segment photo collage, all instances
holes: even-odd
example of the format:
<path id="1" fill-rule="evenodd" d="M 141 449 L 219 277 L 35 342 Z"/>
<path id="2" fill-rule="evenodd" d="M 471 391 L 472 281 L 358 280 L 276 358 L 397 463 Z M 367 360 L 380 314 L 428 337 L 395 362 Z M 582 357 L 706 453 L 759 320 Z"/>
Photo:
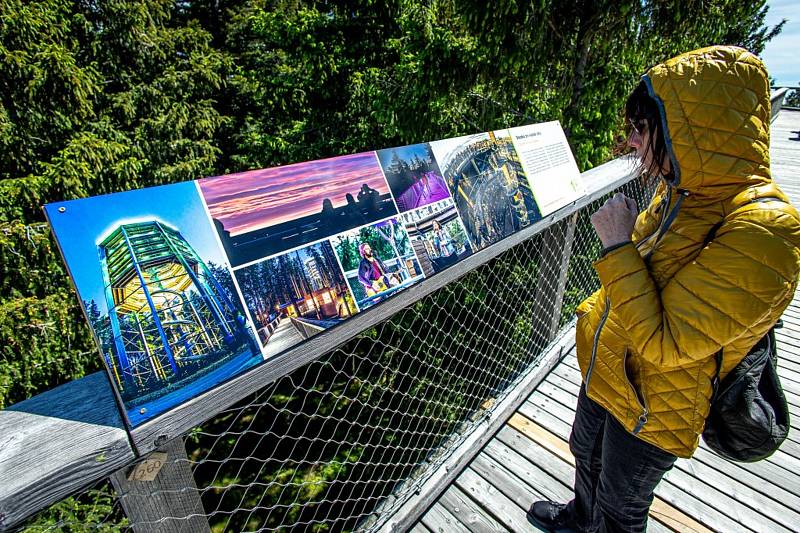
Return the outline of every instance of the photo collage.
<path id="1" fill-rule="evenodd" d="M 544 214 L 537 190 L 551 188 L 540 180 L 538 189 L 530 168 L 537 163 L 537 173 L 552 171 L 552 163 L 532 160 L 536 144 L 563 144 L 568 155 L 560 170 L 558 199 L 545 190 L 548 212 L 577 199 L 582 193 L 577 169 L 558 122 L 536 125 L 214 177 L 177 184 L 46 205 L 45 210 L 101 350 L 108 373 L 131 426 L 138 425 L 303 342 L 539 220 Z"/>

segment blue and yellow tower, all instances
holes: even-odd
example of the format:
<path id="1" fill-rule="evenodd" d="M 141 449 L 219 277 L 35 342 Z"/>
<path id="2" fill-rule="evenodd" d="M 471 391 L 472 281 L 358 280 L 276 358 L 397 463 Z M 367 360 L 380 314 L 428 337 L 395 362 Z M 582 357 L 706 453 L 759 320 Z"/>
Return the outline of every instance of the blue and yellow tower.
<path id="1" fill-rule="evenodd" d="M 214 362 L 236 354 L 238 348 L 246 346 L 248 337 L 242 316 L 206 264 L 178 231 L 157 220 L 119 225 L 98 244 L 112 334 L 113 357 L 108 357 L 114 378 L 125 393 L 135 394 L 158 390 L 171 382 Z"/>

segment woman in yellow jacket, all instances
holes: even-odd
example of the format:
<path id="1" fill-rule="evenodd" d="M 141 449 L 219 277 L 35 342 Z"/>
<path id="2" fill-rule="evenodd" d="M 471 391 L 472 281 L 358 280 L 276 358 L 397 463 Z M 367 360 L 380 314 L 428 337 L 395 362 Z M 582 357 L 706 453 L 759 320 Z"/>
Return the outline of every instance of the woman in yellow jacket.
<path id="1" fill-rule="evenodd" d="M 709 411 L 717 352 L 723 351 L 722 378 L 774 324 L 794 296 L 800 270 L 800 217 L 771 178 L 769 162 L 770 95 L 768 75 L 759 58 L 740 48 L 716 46 L 690 52 L 649 69 L 625 106 L 629 142 L 647 173 L 660 179 L 653 201 L 640 215 L 634 201 L 618 193 L 592 216 L 591 221 L 605 249 L 602 256 L 594 265 L 603 287 L 577 308 L 576 348 L 583 379 L 570 440 L 576 463 L 575 497 L 570 503 L 536 502 L 528 512 L 530 520 L 552 531 L 563 528 L 587 531 L 644 531 L 655 487 L 678 457 L 692 457 Z M 723 222 L 710 244 L 704 241 L 717 223 Z"/>

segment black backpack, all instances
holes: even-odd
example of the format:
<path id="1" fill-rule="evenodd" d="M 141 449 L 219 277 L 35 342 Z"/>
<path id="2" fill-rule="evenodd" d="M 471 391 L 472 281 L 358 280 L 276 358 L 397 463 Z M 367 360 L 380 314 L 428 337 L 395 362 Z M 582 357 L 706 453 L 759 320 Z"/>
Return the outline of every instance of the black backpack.
<path id="1" fill-rule="evenodd" d="M 780 320 L 748 353 L 736 367 L 720 382 L 719 373 L 722 362 L 722 351 L 717 353 L 717 370 L 711 407 L 702 436 L 709 448 L 719 455 L 729 460 L 743 462 L 754 462 L 772 455 L 787 437 L 790 426 L 788 407 L 777 372 L 777 353 L 774 329 L 781 326 Z"/>
<path id="2" fill-rule="evenodd" d="M 717 369 L 713 383 L 714 391 L 711 402 L 711 409 L 702 435 L 703 439 L 712 451 L 729 460 L 743 462 L 753 462 L 771 456 L 787 437 L 790 425 L 788 407 L 777 372 L 777 348 L 774 330 L 783 326 L 780 319 L 720 383 L 719 377 L 723 355 L 721 350 L 716 354 Z M 722 223 L 714 226 L 706 239 L 706 245 L 711 242 Z M 754 201 L 775 200 L 765 198 Z"/>

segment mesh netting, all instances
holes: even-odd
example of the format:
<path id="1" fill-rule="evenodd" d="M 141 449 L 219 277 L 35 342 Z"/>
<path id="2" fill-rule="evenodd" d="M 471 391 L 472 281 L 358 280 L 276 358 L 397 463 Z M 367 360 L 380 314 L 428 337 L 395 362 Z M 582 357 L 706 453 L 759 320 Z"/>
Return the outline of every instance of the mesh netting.
<path id="1" fill-rule="evenodd" d="M 569 324 L 577 304 L 599 286 L 592 265 L 601 248 L 588 219 L 605 199 L 600 199 L 571 217 L 519 245 L 409 307 L 333 351 L 264 387 L 190 432 L 185 438 L 187 459 L 174 459 L 190 469 L 197 487 L 183 487 L 184 495 L 199 494 L 204 515 L 181 519 L 207 521 L 212 531 L 269 530 L 332 531 L 373 529 L 380 526 L 447 459 L 449 452 L 487 416 L 487 408 L 513 390 L 514 382 L 535 366 L 557 328 Z M 45 511 L 25 526 L 34 530 L 128 529 L 124 500 L 136 497 L 135 490 L 119 499 L 110 483 L 104 482 Z M 167 510 L 157 522 L 136 531 L 175 530 L 181 525 Z M 649 193 L 636 179 L 621 188 L 644 207 Z M 567 277 L 559 282 L 563 253 L 569 254 Z M 570 224 L 574 224 L 574 239 L 570 245 Z"/>

